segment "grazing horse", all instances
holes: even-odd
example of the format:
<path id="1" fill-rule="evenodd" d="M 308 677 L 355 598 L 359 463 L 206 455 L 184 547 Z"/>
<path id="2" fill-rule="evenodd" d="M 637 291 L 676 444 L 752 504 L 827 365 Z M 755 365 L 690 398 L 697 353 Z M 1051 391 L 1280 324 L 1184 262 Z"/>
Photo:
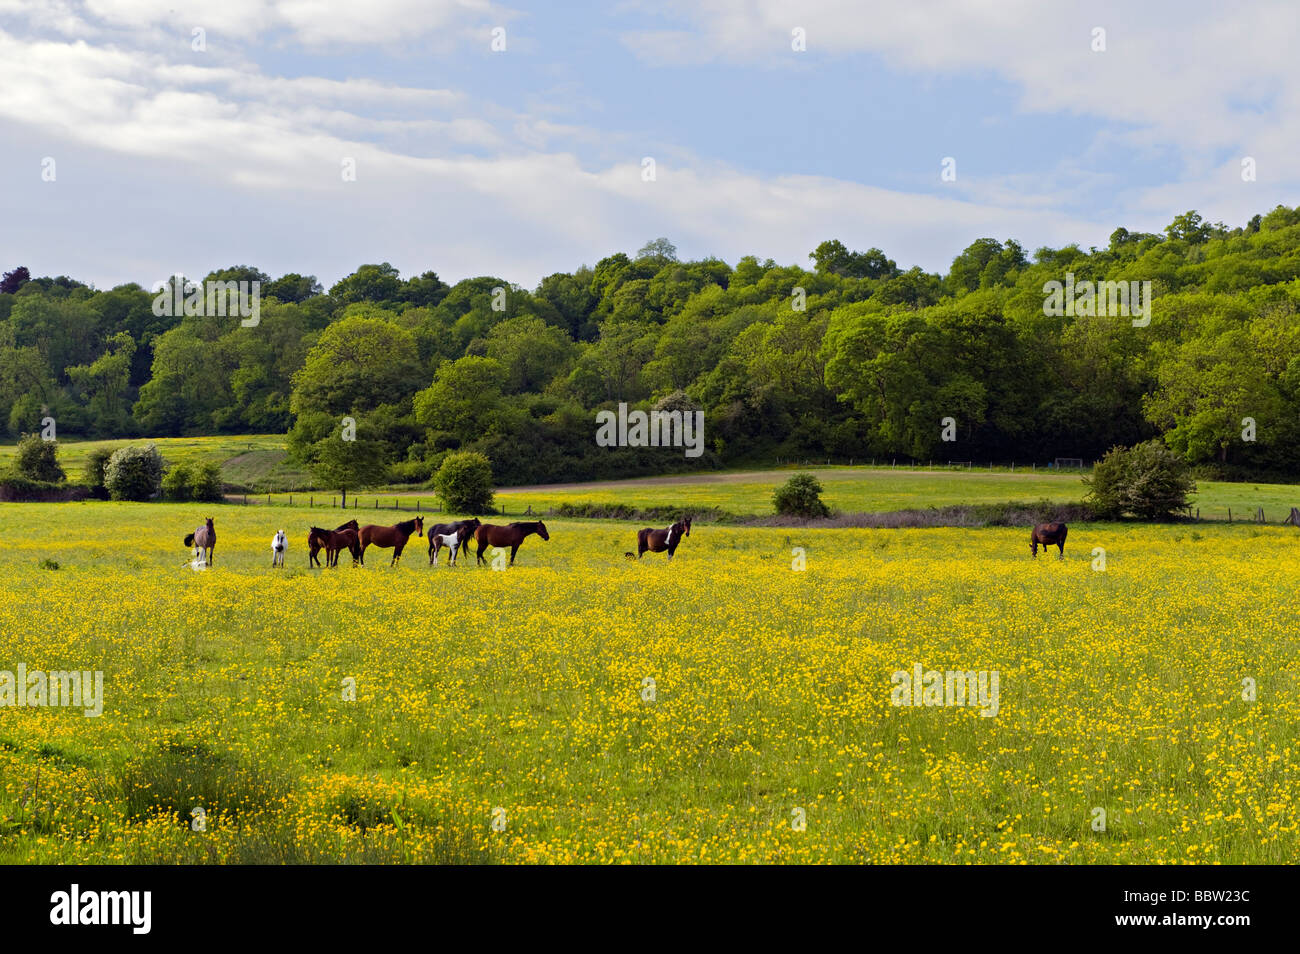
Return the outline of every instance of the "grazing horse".
<path id="1" fill-rule="evenodd" d="M 535 532 L 544 540 L 549 540 L 549 534 L 543 522 L 516 522 L 505 526 L 482 524 L 475 530 L 474 537 L 477 543 L 476 557 L 478 565 L 484 563 L 483 553 L 489 545 L 502 548 L 510 547 L 510 565 L 513 566 L 515 556 L 524 539 Z"/>
<path id="2" fill-rule="evenodd" d="M 212 562 L 216 537 L 213 518 L 208 517 L 204 526 L 197 528 L 195 532 L 185 536 L 184 541 L 185 545 L 201 552 L 195 555 L 201 557 L 203 563 L 210 566 Z"/>
<path id="3" fill-rule="evenodd" d="M 1036 525 L 1031 532 L 1031 553 L 1036 559 L 1037 549 L 1040 544 L 1046 549 L 1049 545 L 1057 545 L 1059 549 L 1058 559 L 1063 559 L 1063 551 L 1068 531 L 1067 524 L 1059 522 L 1050 522 Z"/>
<path id="4" fill-rule="evenodd" d="M 274 536 L 272 541 L 273 561 L 272 566 L 282 568 L 284 564 L 285 555 L 287 547 L 287 538 L 284 530 L 278 530 Z"/>
<path id="5" fill-rule="evenodd" d="M 309 566 L 321 566 L 318 555 L 321 549 L 327 549 L 327 566 L 329 562 L 328 545 L 329 541 L 328 534 L 332 532 L 315 527 L 311 527 L 308 540 Z M 359 526 L 356 519 L 352 519 L 335 529 L 335 533 L 348 530 L 359 531 Z"/>
<path id="6" fill-rule="evenodd" d="M 396 565 L 412 532 L 419 536 L 423 536 L 423 520 L 421 516 L 411 520 L 405 521 L 392 526 L 366 525 L 360 529 L 360 547 L 361 551 L 360 562 L 364 567 L 364 554 L 367 547 L 373 545 L 383 548 L 394 548 L 395 552 L 390 565 Z"/>
<path id="7" fill-rule="evenodd" d="M 475 531 L 481 524 L 480 520 L 476 517 L 447 524 L 437 524 L 428 529 L 427 534 L 429 542 L 430 565 L 437 565 L 437 552 L 443 545 L 438 538 L 457 533 L 464 555 L 468 556 L 469 542 Z M 455 554 L 453 554 L 453 566 L 455 561 Z"/>
<path id="8" fill-rule="evenodd" d="M 637 560 L 647 551 L 656 553 L 666 551 L 670 561 L 683 537 L 690 535 L 691 523 L 691 518 L 684 518 L 662 530 L 657 530 L 650 528 L 641 529 L 638 533 L 638 545 Z"/>
<path id="9" fill-rule="evenodd" d="M 455 567 L 462 536 L 463 534 L 467 540 L 468 534 L 462 528 L 446 533 L 437 533 L 433 530 L 429 530 L 431 565 L 438 566 L 437 554 L 440 548 L 445 545 L 450 549 L 450 566 Z"/>

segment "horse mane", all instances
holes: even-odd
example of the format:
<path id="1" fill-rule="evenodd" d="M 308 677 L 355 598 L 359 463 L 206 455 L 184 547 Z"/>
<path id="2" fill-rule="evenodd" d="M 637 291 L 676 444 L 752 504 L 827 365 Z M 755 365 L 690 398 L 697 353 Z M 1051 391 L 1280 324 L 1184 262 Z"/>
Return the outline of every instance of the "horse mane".
<path id="1" fill-rule="evenodd" d="M 412 530 L 414 530 L 416 523 L 422 518 L 414 518 L 409 520 L 401 522 L 395 525 L 395 528 L 409 535 Z"/>

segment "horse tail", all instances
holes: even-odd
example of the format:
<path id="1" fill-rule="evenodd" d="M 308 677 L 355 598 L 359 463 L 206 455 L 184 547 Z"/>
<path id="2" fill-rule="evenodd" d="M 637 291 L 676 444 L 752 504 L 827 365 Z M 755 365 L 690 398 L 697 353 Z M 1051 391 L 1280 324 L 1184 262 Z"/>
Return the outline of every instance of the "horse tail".
<path id="1" fill-rule="evenodd" d="M 184 544 L 188 547 L 192 547 L 194 544 L 194 533 L 189 533 L 184 538 Z"/>

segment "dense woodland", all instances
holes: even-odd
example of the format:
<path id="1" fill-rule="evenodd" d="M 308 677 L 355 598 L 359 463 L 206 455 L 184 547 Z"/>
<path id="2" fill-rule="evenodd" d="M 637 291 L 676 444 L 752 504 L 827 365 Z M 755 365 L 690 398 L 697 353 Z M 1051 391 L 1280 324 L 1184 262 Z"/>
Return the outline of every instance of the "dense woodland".
<path id="1" fill-rule="evenodd" d="M 1115 229 L 1106 248 L 1023 249 L 1015 240 L 979 239 L 957 255 L 946 275 L 902 269 L 877 248 L 860 253 L 832 240 L 812 251 L 808 269 L 747 256 L 733 266 L 717 259 L 681 262 L 667 239 L 544 279 L 531 291 L 498 277 L 470 278 L 448 287 L 433 271 L 405 279 L 389 264 L 363 265 L 326 291 L 312 276 L 270 277 L 247 265 L 222 269 L 206 279 L 263 281 L 260 323 L 244 328 L 238 318 L 156 316 L 149 287 L 129 283 L 103 292 L 67 277 L 40 278 L 16 266 L 0 282 L 0 422 L 12 440 L 54 416 L 60 438 L 285 432 L 300 459 L 316 456 L 346 416 L 356 419 L 357 447 L 375 462 L 374 480 L 425 481 L 449 449 L 486 453 L 500 483 L 544 482 L 796 458 L 1045 461 L 1058 457 L 1099 458 L 1108 448 L 1160 436 L 1187 460 L 1227 474 L 1288 475 L 1300 469 L 1300 210 L 1280 207 L 1232 230 L 1188 211 L 1158 235 Z M 706 454 L 691 461 L 678 448 L 609 449 L 596 446 L 594 413 L 621 402 L 643 409 L 696 407 L 705 413 Z M 1136 328 L 1128 318 L 1045 315 L 1044 285 L 1067 275 L 1091 281 L 1150 281 L 1154 299 L 1150 325 Z M 957 422 L 956 441 L 941 439 L 945 416 Z M 1243 439 L 1243 418 L 1254 419 L 1254 440 Z"/>

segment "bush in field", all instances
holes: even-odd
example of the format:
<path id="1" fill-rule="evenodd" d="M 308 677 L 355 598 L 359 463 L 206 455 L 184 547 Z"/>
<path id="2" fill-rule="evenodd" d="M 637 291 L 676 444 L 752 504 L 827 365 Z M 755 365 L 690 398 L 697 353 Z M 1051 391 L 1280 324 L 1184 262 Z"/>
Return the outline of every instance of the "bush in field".
<path id="1" fill-rule="evenodd" d="M 32 480 L 50 483 L 61 483 L 67 478 L 57 459 L 57 441 L 45 441 L 38 434 L 23 435 L 17 446 L 17 452 L 14 464 L 15 471 L 21 476 Z"/>
<path id="2" fill-rule="evenodd" d="M 816 477 L 808 473 L 797 473 L 773 493 L 773 501 L 777 514 L 784 516 L 792 516 L 808 519 L 830 517 L 830 509 L 820 498 L 823 488 Z"/>
<path id="3" fill-rule="evenodd" d="M 189 486 L 190 499 L 202 502 L 219 502 L 223 499 L 222 495 L 223 485 L 221 468 L 217 464 L 210 462 L 202 462 L 191 468 L 191 474 Z"/>
<path id="4" fill-rule="evenodd" d="M 447 455 L 433 479 L 434 488 L 450 512 L 462 514 L 480 514 L 491 509 L 494 497 L 491 464 L 487 457 L 477 452 L 457 452 Z"/>
<path id="5" fill-rule="evenodd" d="M 1101 519 L 1112 519 L 1128 514 L 1146 520 L 1160 520 L 1189 509 L 1188 494 L 1195 492 L 1196 486 L 1186 463 L 1158 438 L 1127 449 L 1115 446 L 1095 465 L 1092 477 L 1083 480 L 1091 488 L 1086 499 Z"/>
<path id="6" fill-rule="evenodd" d="M 160 493 L 163 467 L 162 457 L 154 444 L 141 446 L 127 446 L 114 451 L 105 467 L 104 486 L 113 500 L 146 501 Z"/>
<path id="7" fill-rule="evenodd" d="M 109 448 L 98 448 L 89 452 L 84 472 L 83 481 L 96 496 L 106 495 L 104 484 L 104 477 L 107 464 L 112 455 L 113 450 Z"/>
<path id="8" fill-rule="evenodd" d="M 178 463 L 169 467 L 162 479 L 162 493 L 165 500 L 177 502 L 193 501 L 204 502 L 220 502 L 222 498 L 222 478 L 220 466 L 209 462 L 203 462 L 198 464 Z"/>
<path id="9" fill-rule="evenodd" d="M 168 467 L 162 479 L 161 488 L 164 499 L 173 502 L 184 502 L 190 500 L 190 488 L 192 477 L 192 473 L 188 464 L 184 463 L 177 463 Z"/>

